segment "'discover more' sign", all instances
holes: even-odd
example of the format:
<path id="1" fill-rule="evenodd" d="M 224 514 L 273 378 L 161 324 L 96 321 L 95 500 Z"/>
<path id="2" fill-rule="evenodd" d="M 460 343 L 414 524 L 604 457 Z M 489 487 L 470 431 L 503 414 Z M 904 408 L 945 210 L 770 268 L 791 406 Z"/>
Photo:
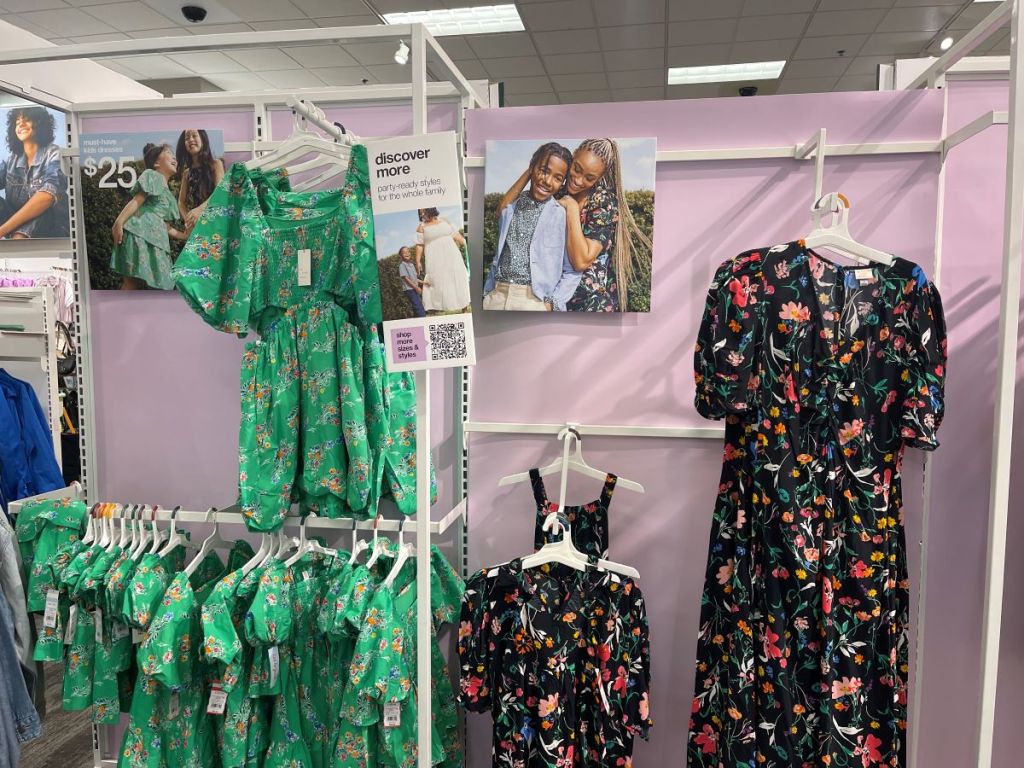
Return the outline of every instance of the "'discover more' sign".
<path id="1" fill-rule="evenodd" d="M 380 278 L 387 365 L 390 370 L 411 370 L 460 366 L 475 363 L 470 291 L 468 247 L 464 233 L 463 194 L 454 131 L 367 141 L 377 259 Z"/>

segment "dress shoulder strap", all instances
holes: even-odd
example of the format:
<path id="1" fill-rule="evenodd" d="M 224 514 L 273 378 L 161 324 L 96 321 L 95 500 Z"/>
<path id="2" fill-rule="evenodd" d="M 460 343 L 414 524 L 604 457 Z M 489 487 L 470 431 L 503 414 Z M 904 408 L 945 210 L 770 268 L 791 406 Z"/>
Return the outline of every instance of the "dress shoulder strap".
<path id="1" fill-rule="evenodd" d="M 601 504 L 606 507 L 610 504 L 618 478 L 615 474 L 607 474 L 601 495 Z"/>
<path id="2" fill-rule="evenodd" d="M 529 475 L 535 499 L 539 509 L 544 510 L 548 507 L 548 500 L 544 484 L 538 469 L 534 468 L 529 470 Z"/>

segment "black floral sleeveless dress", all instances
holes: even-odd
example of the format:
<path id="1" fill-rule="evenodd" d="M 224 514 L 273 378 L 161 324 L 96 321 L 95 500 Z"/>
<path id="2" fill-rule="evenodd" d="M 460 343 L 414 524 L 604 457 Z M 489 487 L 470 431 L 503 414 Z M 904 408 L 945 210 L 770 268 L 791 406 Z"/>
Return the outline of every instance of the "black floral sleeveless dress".
<path id="1" fill-rule="evenodd" d="M 584 505 L 565 506 L 562 511 L 571 526 L 573 543 L 579 551 L 586 555 L 601 558 L 607 558 L 609 549 L 608 514 L 611 501 L 618 478 L 613 474 L 607 474 L 600 497 L 596 500 Z M 549 500 L 543 481 L 537 469 L 530 469 L 530 477 L 537 508 L 534 548 L 539 550 L 545 542 L 556 540 L 560 535 L 550 535 L 542 529 L 547 516 L 556 512 L 559 504 Z"/>
<path id="2" fill-rule="evenodd" d="M 892 264 L 858 268 L 835 265 L 796 242 L 742 254 L 719 267 L 708 296 L 695 354 L 698 411 L 709 419 L 726 419 L 724 461 L 713 520 L 698 640 L 696 679 L 687 751 L 690 768 L 865 768 L 906 766 L 909 580 L 904 532 L 900 469 L 906 446 L 933 450 L 942 416 L 947 337 L 938 292 L 916 264 L 897 258 Z"/>

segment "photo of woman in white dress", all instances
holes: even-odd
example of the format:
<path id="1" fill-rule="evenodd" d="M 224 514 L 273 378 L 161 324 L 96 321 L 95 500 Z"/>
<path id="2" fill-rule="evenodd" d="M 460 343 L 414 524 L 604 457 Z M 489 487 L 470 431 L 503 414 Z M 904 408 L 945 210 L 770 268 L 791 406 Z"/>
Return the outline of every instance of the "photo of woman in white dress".
<path id="1" fill-rule="evenodd" d="M 446 219 L 440 216 L 437 208 L 421 208 L 418 212 L 420 222 L 416 234 L 417 241 L 415 258 L 418 272 L 424 273 L 422 297 L 423 305 L 427 312 L 444 313 L 468 311 L 471 301 L 468 272 L 465 254 L 466 241 L 463 233 Z"/>

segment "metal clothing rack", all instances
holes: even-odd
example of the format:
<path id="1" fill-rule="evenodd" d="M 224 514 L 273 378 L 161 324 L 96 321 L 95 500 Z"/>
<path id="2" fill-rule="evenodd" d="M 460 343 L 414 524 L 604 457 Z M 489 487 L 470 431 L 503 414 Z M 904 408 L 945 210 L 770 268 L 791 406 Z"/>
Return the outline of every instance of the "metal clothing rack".
<path id="1" fill-rule="evenodd" d="M 63 407 L 60 398 L 56 354 L 56 318 L 52 287 L 45 286 L 0 288 L 0 361 L 39 362 L 45 378 L 44 388 L 39 399 L 45 408 L 57 463 L 61 465 L 61 419 Z"/>
<path id="2" fill-rule="evenodd" d="M 388 97 L 407 99 L 412 107 L 413 134 L 426 133 L 428 93 L 437 86 L 427 83 L 427 56 L 431 56 L 433 72 L 449 82 L 463 109 L 488 106 L 488 96 L 467 80 L 423 24 L 403 24 L 220 34 L 132 40 L 59 46 L 0 53 L 0 64 L 37 63 L 77 59 L 103 59 L 122 56 L 216 50 L 220 51 L 322 43 L 342 44 L 375 41 L 406 41 L 410 48 L 409 62 L 410 82 L 409 87 L 381 86 Z M 417 391 L 417 521 L 430 519 L 430 381 L 428 371 L 415 372 Z M 94 466 L 95 447 L 88 442 L 94 433 L 91 376 L 88 360 L 89 341 L 87 292 L 78 290 L 84 322 L 77 322 L 80 376 L 83 393 L 80 399 L 83 442 L 83 474 L 91 500 L 94 493 L 93 477 L 86 475 Z M 73 105 L 69 131 L 72 167 L 72 206 L 75 224 L 71 245 L 76 257 L 79 290 L 87 281 L 84 253 L 84 219 L 81 207 L 74 204 L 75 179 L 80 167 L 73 148 L 78 136 L 77 116 L 88 111 L 98 112 L 116 105 Z M 418 690 L 428 690 L 431 671 L 430 640 L 432 630 L 430 600 L 419 600 L 417 607 L 417 670 Z M 431 703 L 429 695 L 418 702 L 418 768 L 431 768 Z M 209 106 L 209 100 L 178 99 L 133 102 L 135 109 L 152 109 L 156 103 L 181 110 L 190 101 Z M 419 594 L 430 594 L 429 558 L 418 558 L 416 578 Z M 433 525 L 417 525 L 416 545 L 419 552 L 429 551 Z M 346 89 L 349 101 L 366 101 L 376 87 Z M 255 135 L 260 138 L 260 121 L 267 117 L 266 109 L 254 115 Z M 97 766 L 107 763 L 100 756 L 98 730 L 94 745 Z M 460 477 L 456 479 L 456 497 L 465 496 Z"/>

